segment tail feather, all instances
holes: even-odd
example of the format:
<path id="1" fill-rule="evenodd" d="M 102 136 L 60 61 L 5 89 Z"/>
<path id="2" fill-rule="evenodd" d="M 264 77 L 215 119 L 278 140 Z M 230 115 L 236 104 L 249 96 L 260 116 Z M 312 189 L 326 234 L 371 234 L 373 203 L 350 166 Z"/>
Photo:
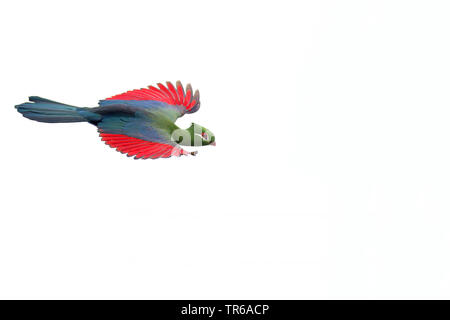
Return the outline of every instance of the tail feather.
<path id="1" fill-rule="evenodd" d="M 38 103 L 41 102 L 51 103 L 60 105 L 65 106 L 73 107 L 77 108 L 74 106 L 58 102 L 44 98 L 37 96 L 30 96 L 29 99 L 29 101 Z"/>
<path id="2" fill-rule="evenodd" d="M 41 122 L 54 123 L 83 122 L 92 120 L 100 115 L 87 111 L 86 108 L 81 108 L 60 103 L 50 100 L 34 96 L 28 98 L 31 102 L 23 103 L 14 107 L 25 117 L 29 119 Z"/>

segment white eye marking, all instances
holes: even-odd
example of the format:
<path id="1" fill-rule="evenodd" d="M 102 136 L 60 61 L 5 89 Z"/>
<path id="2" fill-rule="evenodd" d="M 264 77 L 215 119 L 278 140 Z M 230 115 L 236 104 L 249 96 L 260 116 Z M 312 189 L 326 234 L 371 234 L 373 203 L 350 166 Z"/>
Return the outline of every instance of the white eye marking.
<path id="1" fill-rule="evenodd" d="M 205 140 L 209 140 L 208 134 L 205 132 L 206 133 L 202 133 L 202 135 Z"/>

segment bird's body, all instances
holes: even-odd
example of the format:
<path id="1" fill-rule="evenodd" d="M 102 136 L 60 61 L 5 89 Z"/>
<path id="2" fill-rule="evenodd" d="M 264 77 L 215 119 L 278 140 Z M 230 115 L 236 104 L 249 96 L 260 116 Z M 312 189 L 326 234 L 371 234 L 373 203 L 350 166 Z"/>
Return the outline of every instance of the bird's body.
<path id="1" fill-rule="evenodd" d="M 174 122 L 186 113 L 194 113 L 199 109 L 200 105 L 198 90 L 193 96 L 191 85 L 186 85 L 186 92 L 179 81 L 175 87 L 167 81 L 167 87 L 159 83 L 158 88 L 151 86 L 147 88 L 134 90 L 99 101 L 99 106 L 92 108 L 81 108 L 60 103 L 35 96 L 29 97 L 30 102 L 24 103 L 16 106 L 17 110 L 26 117 L 33 120 L 52 123 L 71 122 L 89 122 L 97 127 L 101 137 L 107 144 L 121 152 L 138 159 L 157 158 L 195 154 L 194 152 L 187 152 L 178 146 L 199 146 L 215 144 L 215 136 L 207 129 L 193 123 L 187 130 L 181 129 Z"/>

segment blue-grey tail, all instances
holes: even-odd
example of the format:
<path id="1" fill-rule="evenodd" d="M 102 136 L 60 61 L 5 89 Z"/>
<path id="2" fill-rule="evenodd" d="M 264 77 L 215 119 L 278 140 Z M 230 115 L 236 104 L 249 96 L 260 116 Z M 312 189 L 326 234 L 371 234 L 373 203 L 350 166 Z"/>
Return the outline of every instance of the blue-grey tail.
<path id="1" fill-rule="evenodd" d="M 18 111 L 25 117 L 29 119 L 41 122 L 54 123 L 82 122 L 91 121 L 101 116 L 86 110 L 88 108 L 81 108 L 34 96 L 30 96 L 28 102 L 15 106 Z"/>

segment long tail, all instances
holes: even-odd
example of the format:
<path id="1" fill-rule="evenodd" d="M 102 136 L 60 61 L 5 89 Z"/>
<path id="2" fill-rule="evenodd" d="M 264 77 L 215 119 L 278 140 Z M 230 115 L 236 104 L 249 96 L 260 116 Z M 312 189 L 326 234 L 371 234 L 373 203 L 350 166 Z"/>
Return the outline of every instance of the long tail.
<path id="1" fill-rule="evenodd" d="M 41 122 L 54 123 L 82 122 L 100 120 L 101 116 L 95 113 L 88 111 L 87 108 L 82 108 L 60 103 L 50 100 L 35 96 L 30 96 L 28 102 L 15 106 L 18 111 L 25 117 L 29 119 Z"/>

